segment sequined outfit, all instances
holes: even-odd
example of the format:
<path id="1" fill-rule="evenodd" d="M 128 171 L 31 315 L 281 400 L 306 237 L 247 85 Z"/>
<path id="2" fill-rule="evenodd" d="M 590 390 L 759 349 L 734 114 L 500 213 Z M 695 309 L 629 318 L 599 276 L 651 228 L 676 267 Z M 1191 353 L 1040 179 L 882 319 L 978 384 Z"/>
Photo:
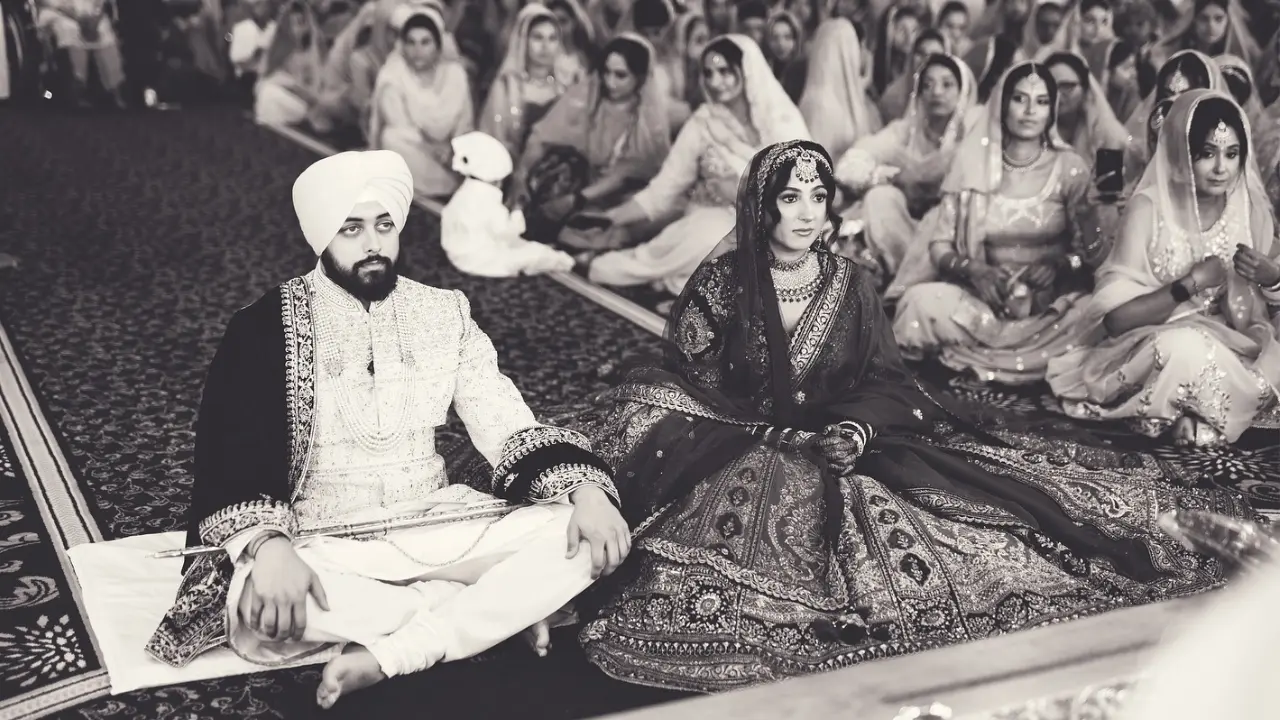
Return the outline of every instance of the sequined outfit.
<path id="1" fill-rule="evenodd" d="M 1125 420 L 1141 433 L 1157 437 L 1184 415 L 1206 424 L 1227 441 L 1235 441 L 1263 412 L 1275 406 L 1280 378 L 1280 340 L 1275 326 L 1280 289 L 1262 289 L 1232 271 L 1238 244 L 1274 258 L 1277 253 L 1270 204 L 1253 156 L 1248 161 L 1219 218 L 1204 230 L 1192 184 L 1172 179 L 1192 176 L 1183 121 L 1193 105 L 1207 97 L 1224 97 L 1205 90 L 1192 90 L 1175 100 L 1156 155 L 1139 185 L 1135 201 L 1148 203 L 1154 220 L 1146 231 L 1124 233 L 1107 263 L 1098 270 L 1098 288 L 1091 308 L 1098 340 L 1052 360 L 1046 378 L 1070 416 L 1096 420 Z M 1163 290 L 1184 277 L 1199 260 L 1216 256 L 1226 269 L 1224 285 L 1206 288 L 1177 306 L 1168 318 L 1109 337 L 1100 326 L 1105 316 L 1133 299 Z"/>

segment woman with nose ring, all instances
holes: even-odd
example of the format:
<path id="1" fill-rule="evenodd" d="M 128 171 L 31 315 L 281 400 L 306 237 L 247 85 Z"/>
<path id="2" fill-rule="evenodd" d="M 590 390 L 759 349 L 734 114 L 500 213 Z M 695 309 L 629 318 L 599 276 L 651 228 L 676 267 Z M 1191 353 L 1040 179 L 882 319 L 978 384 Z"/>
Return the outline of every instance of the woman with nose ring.
<path id="1" fill-rule="evenodd" d="M 1092 279 L 1092 269 L 1106 257 L 1108 245 L 1098 228 L 1112 225 L 1098 222 L 1097 212 L 1112 210 L 1107 206 L 1096 207 L 1085 201 L 1092 181 L 1087 162 L 1060 139 L 1054 126 L 1058 91 L 1052 73 L 1044 65 L 1027 62 L 1011 68 L 991 95 L 986 121 L 977 123 L 965 138 L 943 185 L 943 199 L 932 229 L 929 252 L 932 264 L 910 267 L 895 280 L 906 288 L 898 307 L 893 330 L 905 355 L 918 359 L 933 357 L 955 371 L 974 375 L 982 381 L 1013 385 L 1041 382 L 1049 359 L 1079 345 Z"/>
<path id="2" fill-rule="evenodd" d="M 1049 364 L 1047 380 L 1069 414 L 1078 418 L 1127 420 L 1139 431 L 1152 437 L 1168 433 L 1178 444 L 1208 446 L 1236 441 L 1260 413 L 1274 406 L 1280 381 L 1280 344 L 1275 323 L 1280 302 L 1280 248 L 1274 238 L 1274 218 L 1256 163 L 1247 116 L 1227 94 L 1195 89 L 1175 99 L 1160 133 L 1156 152 L 1128 206 L 1114 252 L 1100 268 L 1090 316 L 1105 337 L 1093 347 L 1066 353 Z"/>

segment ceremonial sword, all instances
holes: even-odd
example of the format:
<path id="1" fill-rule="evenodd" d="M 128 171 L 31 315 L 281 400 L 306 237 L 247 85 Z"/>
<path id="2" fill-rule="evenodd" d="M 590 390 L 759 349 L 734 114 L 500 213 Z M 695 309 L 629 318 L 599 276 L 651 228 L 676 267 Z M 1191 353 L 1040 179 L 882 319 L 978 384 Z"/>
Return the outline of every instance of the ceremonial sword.
<path id="1" fill-rule="evenodd" d="M 529 507 L 528 503 L 512 504 L 503 502 L 499 504 L 486 503 L 478 507 L 450 512 L 431 511 L 412 516 L 335 525 L 306 530 L 295 536 L 293 540 L 305 540 L 321 537 L 355 537 L 384 534 L 394 530 L 413 529 L 447 524 L 470 520 L 504 516 L 523 507 Z M 225 551 L 221 546 L 203 545 L 158 552 L 148 556 L 152 560 L 206 555 Z"/>

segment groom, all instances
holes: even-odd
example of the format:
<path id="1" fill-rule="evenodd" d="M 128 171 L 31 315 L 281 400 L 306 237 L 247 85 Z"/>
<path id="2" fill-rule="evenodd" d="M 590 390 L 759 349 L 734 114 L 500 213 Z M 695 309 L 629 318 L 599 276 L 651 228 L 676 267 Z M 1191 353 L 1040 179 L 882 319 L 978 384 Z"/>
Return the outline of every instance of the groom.
<path id="1" fill-rule="evenodd" d="M 629 550 L 629 532 L 619 513 L 611 471 L 578 433 L 538 424 L 513 384 L 499 370 L 494 346 L 472 319 L 466 296 L 396 276 L 399 241 L 413 194 L 412 177 L 403 159 L 391 151 L 347 152 L 314 163 L 296 181 L 292 195 L 303 235 L 320 259 L 313 271 L 285 283 L 234 315 L 209 370 L 196 429 L 195 483 L 187 545 L 219 545 L 226 552 L 200 556 L 187 568 L 177 599 L 146 647 L 149 654 L 176 667 L 224 643 L 243 658 L 269 667 L 325 651 L 333 656 L 324 669 L 316 701 L 327 709 L 342 695 L 384 679 L 475 655 L 546 618 L 623 560 Z M 531 503 L 502 517 L 391 531 L 373 540 L 332 537 L 296 539 L 306 529 L 499 504 L 493 496 L 450 482 L 434 444 L 435 430 L 454 406 L 476 447 L 494 467 L 493 492 L 506 501 Z"/>

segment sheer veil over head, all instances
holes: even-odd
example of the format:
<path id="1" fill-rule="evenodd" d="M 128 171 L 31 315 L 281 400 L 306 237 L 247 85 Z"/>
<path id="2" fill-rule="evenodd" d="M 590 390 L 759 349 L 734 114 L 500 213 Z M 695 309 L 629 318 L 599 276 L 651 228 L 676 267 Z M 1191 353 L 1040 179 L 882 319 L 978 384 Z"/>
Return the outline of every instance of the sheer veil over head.
<path id="1" fill-rule="evenodd" d="M 760 47 L 749 37 L 738 34 L 728 34 L 711 39 L 703 53 L 713 51 L 715 45 L 725 39 L 737 46 L 742 54 L 742 82 L 751 122 L 758 135 L 761 144 L 775 143 L 800 137 L 808 139 L 808 130 L 801 113 L 774 75 Z M 704 105 L 713 111 L 728 111 L 716 103 L 709 101 Z M 704 97 L 712 97 L 704 86 L 703 91 Z"/>
<path id="2" fill-rule="evenodd" d="M 1179 96 L 1173 103 L 1161 129 L 1156 151 L 1135 189 L 1135 196 L 1145 196 L 1152 204 L 1157 223 L 1156 234 L 1140 252 L 1119 243 L 1106 263 L 1098 270 L 1099 285 L 1093 302 L 1100 315 L 1149 290 L 1140 279 L 1150 272 L 1138 257 L 1178 256 L 1182 249 L 1174 246 L 1190 243 L 1196 259 L 1217 255 L 1227 269 L 1224 319 L 1231 327 L 1255 340 L 1259 349 L 1254 366 L 1274 388 L 1280 385 L 1280 347 L 1266 301 L 1257 286 L 1232 270 L 1237 243 L 1247 246 L 1274 259 L 1280 250 L 1274 242 L 1275 218 L 1255 159 L 1257 155 L 1247 114 L 1225 93 L 1196 88 Z M 1191 132 L 1194 119 L 1201 110 L 1236 116 L 1244 131 L 1241 140 L 1247 149 L 1247 157 L 1234 187 L 1229 191 L 1221 219 L 1206 231 L 1197 200 Z"/>
<path id="3" fill-rule="evenodd" d="M 835 183 L 832 158 L 820 144 L 807 140 L 793 140 L 771 145 L 756 153 L 740 181 L 736 200 L 737 226 L 705 260 L 704 265 L 723 256 L 734 265 L 735 287 L 714 288 L 734 319 L 725 326 L 722 347 L 729 361 L 720 365 L 730 369 L 717 395 L 718 404 L 734 408 L 749 417 L 758 413 L 761 393 L 769 393 L 775 423 L 784 427 L 799 427 L 790 385 L 789 340 L 784 330 L 770 267 L 771 260 L 770 239 L 778 215 L 766 205 L 776 199 L 780 188 L 785 186 L 799 158 L 814 166 L 828 191 L 828 216 Z M 698 271 L 673 306 L 667 328 L 668 363 L 680 367 L 688 362 L 680 348 L 689 346 L 680 336 L 690 328 L 682 319 L 695 299 L 705 298 L 710 288 L 700 287 Z M 769 359 L 764 365 L 758 359 Z"/>
<path id="4" fill-rule="evenodd" d="M 809 72 L 799 104 L 799 108 L 814 138 L 838 158 L 860 138 L 878 131 L 881 124 L 879 114 L 869 99 L 863 63 L 863 48 L 853 24 L 845 18 L 830 18 L 819 26 L 811 42 Z"/>

